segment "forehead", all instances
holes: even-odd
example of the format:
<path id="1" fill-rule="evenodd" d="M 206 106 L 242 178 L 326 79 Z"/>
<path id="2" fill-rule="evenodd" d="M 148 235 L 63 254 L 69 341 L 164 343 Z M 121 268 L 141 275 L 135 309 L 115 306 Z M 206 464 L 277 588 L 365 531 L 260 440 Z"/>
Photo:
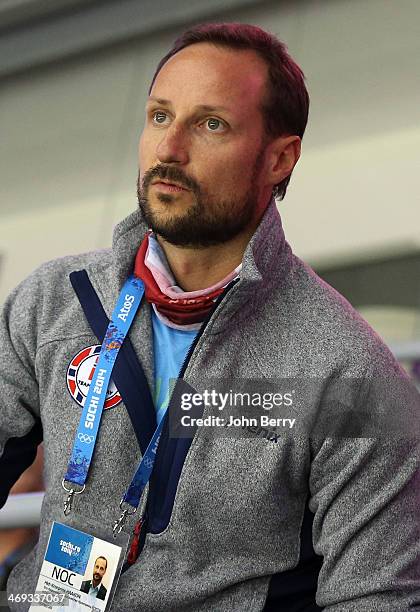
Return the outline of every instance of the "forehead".
<path id="1" fill-rule="evenodd" d="M 171 58 L 162 68 L 156 78 L 151 92 L 152 96 L 166 99 L 174 103 L 185 104 L 189 106 L 200 105 L 222 105 L 229 108 L 236 114 L 246 114 L 259 111 L 266 87 L 268 75 L 268 70 L 264 60 L 253 50 L 237 50 L 205 43 L 198 43 L 181 50 Z"/>
<path id="2" fill-rule="evenodd" d="M 96 561 L 96 565 L 101 566 L 105 566 L 105 560 L 103 559 L 97 559 Z"/>

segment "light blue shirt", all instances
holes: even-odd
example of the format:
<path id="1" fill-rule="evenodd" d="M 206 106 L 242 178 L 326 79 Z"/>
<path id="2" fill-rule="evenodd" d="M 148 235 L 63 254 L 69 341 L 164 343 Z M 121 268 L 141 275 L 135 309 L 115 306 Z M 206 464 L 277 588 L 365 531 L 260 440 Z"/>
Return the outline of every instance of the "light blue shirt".
<path id="1" fill-rule="evenodd" d="M 188 351 L 198 332 L 195 330 L 181 330 L 173 328 L 161 322 L 152 309 L 153 338 L 154 344 L 154 365 L 155 379 L 154 400 L 157 416 L 157 422 L 159 423 L 165 413 L 168 406 L 170 393 L 170 380 L 178 378 L 179 373 Z"/>
<path id="2" fill-rule="evenodd" d="M 95 598 L 97 597 L 99 589 L 101 585 L 101 581 L 97 586 L 97 587 L 94 588 L 93 585 L 90 587 L 88 594 L 89 596 L 93 596 Z"/>

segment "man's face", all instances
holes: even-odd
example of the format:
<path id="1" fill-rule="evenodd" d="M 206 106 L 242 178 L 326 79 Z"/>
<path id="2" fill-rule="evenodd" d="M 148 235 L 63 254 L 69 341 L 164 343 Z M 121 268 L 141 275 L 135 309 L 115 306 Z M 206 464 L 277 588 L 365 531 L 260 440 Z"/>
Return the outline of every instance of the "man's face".
<path id="1" fill-rule="evenodd" d="M 147 224 L 167 241 L 177 245 L 201 247 L 224 242 L 243 232 L 259 219 L 270 197 L 272 187 L 265 182 L 265 142 L 261 103 L 266 91 L 267 68 L 263 60 L 253 51 L 233 50 L 200 42 L 181 50 L 164 65 L 156 78 L 146 109 L 146 123 L 140 140 L 138 194 L 140 207 Z"/>
<path id="2" fill-rule="evenodd" d="M 95 582 L 100 582 L 106 571 L 106 560 L 102 558 L 98 558 L 97 560 L 96 558 L 95 564 L 93 570 L 93 578 Z"/>

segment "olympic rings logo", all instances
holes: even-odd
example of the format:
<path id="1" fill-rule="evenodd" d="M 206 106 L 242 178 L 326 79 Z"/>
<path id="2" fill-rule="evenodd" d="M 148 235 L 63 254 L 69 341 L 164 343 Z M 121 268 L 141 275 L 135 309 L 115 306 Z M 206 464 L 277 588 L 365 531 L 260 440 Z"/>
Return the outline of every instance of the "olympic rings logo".
<path id="1" fill-rule="evenodd" d="M 79 441 L 88 444 L 92 443 L 94 439 L 94 436 L 82 433 L 79 433 L 78 436 Z"/>
<path id="2" fill-rule="evenodd" d="M 154 464 L 154 461 L 148 457 L 147 456 L 144 460 L 144 465 L 148 468 L 152 468 Z"/>

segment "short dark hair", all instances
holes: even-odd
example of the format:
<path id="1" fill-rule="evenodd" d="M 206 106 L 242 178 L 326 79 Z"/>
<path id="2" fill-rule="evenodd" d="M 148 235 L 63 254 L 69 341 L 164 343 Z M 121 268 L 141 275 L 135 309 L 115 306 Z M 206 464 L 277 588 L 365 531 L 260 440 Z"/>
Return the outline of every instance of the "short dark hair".
<path id="1" fill-rule="evenodd" d="M 104 561 L 105 559 L 106 565 L 105 569 L 107 569 L 107 560 L 104 556 L 100 556 L 96 558 L 95 563 L 96 565 L 96 561 L 99 559 L 103 559 Z"/>
<path id="2" fill-rule="evenodd" d="M 269 82 L 269 87 L 261 108 L 264 120 L 265 136 L 270 140 L 282 135 L 297 135 L 302 138 L 307 124 L 309 105 L 309 96 L 304 81 L 305 77 L 303 72 L 289 54 L 286 45 L 275 36 L 256 26 L 239 23 L 203 23 L 195 26 L 187 30 L 177 38 L 169 52 L 160 60 L 154 75 L 149 90 L 149 94 L 160 70 L 167 61 L 183 48 L 198 43 L 205 42 L 234 49 L 253 50 L 264 60 L 268 68 Z M 273 187 L 273 196 L 283 200 L 291 174 Z"/>

